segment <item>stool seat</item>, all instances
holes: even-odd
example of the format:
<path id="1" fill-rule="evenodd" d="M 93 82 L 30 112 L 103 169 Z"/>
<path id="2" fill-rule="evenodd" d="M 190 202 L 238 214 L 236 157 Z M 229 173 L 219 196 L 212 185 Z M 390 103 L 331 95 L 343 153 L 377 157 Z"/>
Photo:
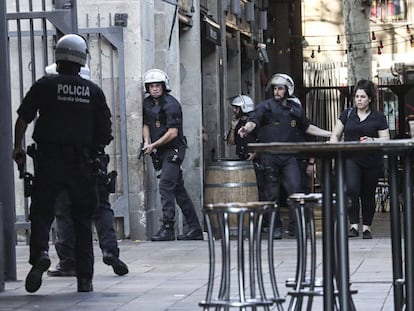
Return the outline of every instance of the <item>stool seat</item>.
<path id="1" fill-rule="evenodd" d="M 288 200 L 300 203 L 302 202 L 306 203 L 307 202 L 314 202 L 321 203 L 322 201 L 322 193 L 307 193 L 309 194 L 301 193 L 294 193 L 289 196 Z"/>

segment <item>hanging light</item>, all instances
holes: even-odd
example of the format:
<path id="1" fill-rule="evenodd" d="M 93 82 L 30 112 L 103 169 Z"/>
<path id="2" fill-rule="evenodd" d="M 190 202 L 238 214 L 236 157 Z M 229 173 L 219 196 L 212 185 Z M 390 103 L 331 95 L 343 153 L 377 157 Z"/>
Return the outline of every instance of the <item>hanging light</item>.
<path id="1" fill-rule="evenodd" d="M 373 41 L 376 40 L 376 36 L 374 31 L 372 31 L 372 37 L 371 38 Z"/>
<path id="2" fill-rule="evenodd" d="M 406 25 L 406 28 L 407 34 L 410 34 L 411 32 L 409 25 Z"/>
<path id="3" fill-rule="evenodd" d="M 383 46 L 384 48 L 382 40 L 380 40 L 380 47 L 382 50 Z"/>
<path id="4" fill-rule="evenodd" d="M 309 46 L 309 44 L 307 40 L 306 40 L 304 36 L 303 35 L 301 42 L 302 47 L 305 48 Z"/>
<path id="5" fill-rule="evenodd" d="M 380 55 L 382 54 L 381 48 L 379 45 L 377 48 L 378 53 L 377 51 L 378 55 Z"/>
<path id="6" fill-rule="evenodd" d="M 339 44 L 341 44 L 340 35 L 337 35 L 337 39 L 336 43 Z"/>
<path id="7" fill-rule="evenodd" d="M 315 58 L 314 49 L 313 51 L 312 49 L 311 58 Z"/>
<path id="8" fill-rule="evenodd" d="M 414 36 L 412 35 L 410 35 L 410 43 L 411 47 L 414 47 Z"/>
<path id="9" fill-rule="evenodd" d="M 317 52 L 320 53 L 321 52 L 321 48 L 319 44 L 318 47 L 318 48 Z"/>

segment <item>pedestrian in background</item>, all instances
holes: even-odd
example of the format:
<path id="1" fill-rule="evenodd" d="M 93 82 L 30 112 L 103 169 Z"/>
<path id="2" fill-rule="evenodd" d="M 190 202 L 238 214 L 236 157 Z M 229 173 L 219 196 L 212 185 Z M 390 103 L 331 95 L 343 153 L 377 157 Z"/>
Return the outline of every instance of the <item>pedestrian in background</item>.
<path id="1" fill-rule="evenodd" d="M 92 238 L 92 215 L 97 206 L 97 189 L 94 163 L 97 153 L 112 141 L 111 116 L 103 91 L 94 83 L 79 76 L 80 68 L 86 64 L 88 49 L 85 39 L 77 34 L 69 34 L 60 38 L 56 45 L 55 55 L 58 75 L 43 77 L 34 83 L 26 95 L 17 111 L 18 115 L 15 126 L 15 138 L 13 158 L 19 166 L 24 165 L 25 159 L 25 152 L 23 148 L 23 141 L 28 125 L 37 117 L 32 136 L 37 148 L 34 156 L 35 172 L 29 218 L 31 223 L 30 252 L 29 264 L 33 265 L 25 280 L 25 287 L 28 292 L 35 292 L 41 287 L 43 274 L 51 264 L 48 253 L 49 247 L 49 231 L 55 216 L 54 207 L 57 196 L 67 190 L 71 203 L 71 214 L 74 223 L 77 288 L 78 292 L 89 292 L 93 290 L 92 280 L 94 260 Z"/>
<path id="2" fill-rule="evenodd" d="M 383 154 L 376 152 L 365 152 L 361 153 L 353 153 L 347 155 L 345 166 L 346 182 L 346 192 L 351 201 L 351 205 L 348 210 L 350 226 L 348 237 L 359 237 L 360 212 L 362 211 L 362 220 L 363 226 L 362 230 L 364 239 L 372 239 L 371 227 L 375 212 L 375 192 L 379 178 L 384 175 L 384 163 Z M 354 90 L 353 97 L 354 107 L 349 108 L 342 112 L 336 124 L 329 142 L 337 142 L 341 140 L 343 135 L 344 141 L 359 141 L 363 143 L 377 141 L 390 140 L 389 129 L 386 118 L 383 112 L 377 110 L 377 93 L 375 85 L 372 81 L 361 79 L 357 84 Z"/>
<path id="3" fill-rule="evenodd" d="M 115 274 L 122 276 L 129 272 L 128 267 L 119 257 L 120 255 L 117 238 L 114 226 L 114 214 L 109 201 L 109 194 L 112 190 L 108 189 L 114 181 L 107 178 L 115 178 L 107 174 L 107 163 L 109 159 L 108 155 L 101 155 L 100 158 L 107 158 L 108 160 L 103 160 L 101 164 L 101 171 L 98 175 L 98 206 L 93 215 L 93 222 L 95 226 L 99 243 L 102 253 L 102 259 L 104 263 L 111 266 Z M 55 268 L 47 270 L 47 275 L 52 277 L 67 276 L 76 276 L 75 259 L 75 248 L 74 225 L 72 218 L 70 217 L 71 209 L 71 202 L 66 191 L 60 194 L 57 200 L 55 208 L 56 233 L 57 239 L 55 243 L 55 247 L 59 260 Z"/>
<path id="4" fill-rule="evenodd" d="M 273 93 L 273 97 L 266 100 L 258 105 L 249 117 L 247 122 L 238 132 L 241 137 L 245 137 L 257 127 L 257 131 L 258 141 L 262 143 L 279 142 L 296 142 L 297 138 L 298 130 L 311 135 L 329 137 L 332 133 L 319 128 L 311 124 L 297 98 L 293 97 L 294 91 L 294 83 L 292 78 L 285 74 L 275 74 L 271 79 L 269 84 L 272 88 Z M 299 191 L 300 179 L 300 174 L 297 162 L 296 157 L 288 154 L 284 155 L 263 152 L 260 160 L 264 167 L 265 181 L 265 201 L 273 201 L 279 204 L 280 194 L 280 187 L 283 186 L 286 191 L 287 196 Z M 275 227 L 273 239 L 282 239 L 282 224 L 279 209 L 276 214 Z"/>
<path id="5" fill-rule="evenodd" d="M 158 163 L 156 169 L 161 170 L 159 185 L 162 209 L 162 225 L 158 233 L 152 236 L 151 241 L 170 241 L 176 239 L 174 224 L 175 224 L 175 211 L 177 202 L 184 216 L 188 229 L 186 233 L 177 237 L 178 240 L 203 240 L 203 234 L 199 220 L 195 211 L 195 207 L 184 186 L 183 172 L 181 166 L 184 159 L 187 146 L 186 138 L 183 133 L 183 128 L 182 111 L 180 103 L 170 94 L 169 81 L 167 74 L 159 69 L 152 69 L 144 73 L 143 79 L 144 89 L 150 95 L 144 99 L 143 106 L 143 138 L 144 142 L 143 149 L 144 153 L 149 155 L 155 152 L 158 159 Z"/>

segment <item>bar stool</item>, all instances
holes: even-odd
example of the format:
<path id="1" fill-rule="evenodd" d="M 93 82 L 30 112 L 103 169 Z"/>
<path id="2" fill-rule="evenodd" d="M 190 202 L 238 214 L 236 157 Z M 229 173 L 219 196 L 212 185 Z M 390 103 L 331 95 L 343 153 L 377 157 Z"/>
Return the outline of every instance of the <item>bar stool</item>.
<path id="1" fill-rule="evenodd" d="M 313 297 L 318 296 L 323 296 L 323 278 L 316 278 L 316 234 L 314 216 L 314 209 L 322 207 L 322 193 L 312 193 L 308 194 L 300 193 L 295 193 L 289 196 L 288 201 L 289 205 L 295 210 L 295 216 L 297 228 L 297 262 L 295 279 L 288 279 L 285 283 L 287 287 L 293 287 L 294 291 L 289 291 L 288 295 L 292 296 L 289 305 L 288 310 L 302 310 L 303 299 L 306 295 L 308 297 L 307 306 L 308 311 L 312 310 Z M 310 263 L 309 276 L 306 276 L 307 271 L 308 239 L 310 243 Z M 351 310 L 356 310 L 355 306 L 351 297 L 349 297 Z M 358 290 L 350 290 L 351 295 L 356 294 Z M 336 301 L 336 309 L 339 310 L 338 301 Z M 338 297 L 338 291 L 335 290 L 334 295 Z"/>
<path id="2" fill-rule="evenodd" d="M 304 296 L 308 296 L 307 306 L 307 310 L 311 310 L 314 295 L 323 295 L 323 280 L 316 280 L 316 234 L 314 216 L 314 208 L 321 208 L 322 204 L 322 193 L 312 193 L 308 194 L 302 193 L 294 193 L 288 197 L 288 204 L 295 210 L 296 228 L 297 250 L 297 261 L 295 278 L 286 280 L 286 286 L 295 288 L 287 294 L 292 296 L 289 305 L 288 310 L 301 310 Z M 310 256 L 309 277 L 306 277 L 307 267 L 308 239 L 310 243 Z"/>
<path id="3" fill-rule="evenodd" d="M 262 227 L 264 214 L 271 213 L 272 219 L 276 210 L 275 202 L 250 202 L 246 203 L 236 202 L 224 203 L 205 204 L 203 211 L 208 234 L 209 256 L 209 272 L 206 299 L 198 304 L 206 311 L 212 306 L 217 310 L 233 308 L 257 310 L 257 307 L 261 307 L 265 310 L 269 310 L 272 305 L 276 303 L 279 310 L 284 299 L 279 297 L 274 270 L 273 260 L 269 261 L 269 271 L 273 294 L 274 298 L 267 298 L 264 285 L 262 263 Z M 236 237 L 237 247 L 237 286 L 231 281 L 231 256 L 230 217 L 237 218 L 237 233 Z M 218 236 L 211 225 L 214 221 L 218 224 L 219 238 L 221 242 L 221 271 L 220 286 L 218 291 L 214 291 L 214 280 L 216 260 L 214 236 Z M 246 254 L 248 258 L 248 275 L 249 281 L 248 288 L 246 282 L 245 256 Z M 268 259 L 272 258 L 273 248 L 268 248 Z M 248 252 L 245 254 L 244 243 L 245 238 L 248 244 Z M 213 299 L 213 292 L 217 292 L 217 298 Z"/>

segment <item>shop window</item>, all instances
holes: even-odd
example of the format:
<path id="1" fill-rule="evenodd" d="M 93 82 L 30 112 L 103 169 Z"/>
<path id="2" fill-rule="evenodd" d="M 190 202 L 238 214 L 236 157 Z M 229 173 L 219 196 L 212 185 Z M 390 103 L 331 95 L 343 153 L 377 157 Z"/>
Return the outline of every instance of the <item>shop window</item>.
<path id="1" fill-rule="evenodd" d="M 373 0 L 372 3 L 371 13 L 371 17 L 377 21 L 385 22 L 406 21 L 406 9 L 404 0 Z"/>

